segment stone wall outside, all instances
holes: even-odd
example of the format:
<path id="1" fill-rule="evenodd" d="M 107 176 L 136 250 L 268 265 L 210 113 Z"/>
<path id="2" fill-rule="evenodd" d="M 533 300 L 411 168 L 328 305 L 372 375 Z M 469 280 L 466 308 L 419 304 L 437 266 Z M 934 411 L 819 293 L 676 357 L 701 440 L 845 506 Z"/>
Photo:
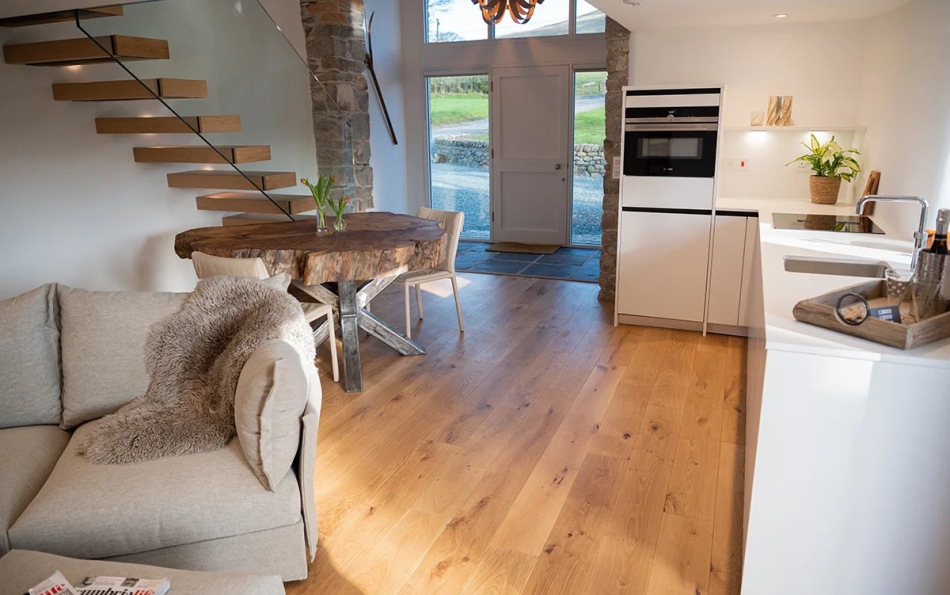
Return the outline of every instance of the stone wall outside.
<path id="1" fill-rule="evenodd" d="M 489 141 L 458 139 L 438 138 L 433 141 L 431 156 L 433 163 L 448 163 L 471 167 L 487 168 L 489 164 Z M 606 164 L 603 145 L 585 144 L 575 144 L 574 149 L 574 175 L 588 177 L 605 175 Z"/>

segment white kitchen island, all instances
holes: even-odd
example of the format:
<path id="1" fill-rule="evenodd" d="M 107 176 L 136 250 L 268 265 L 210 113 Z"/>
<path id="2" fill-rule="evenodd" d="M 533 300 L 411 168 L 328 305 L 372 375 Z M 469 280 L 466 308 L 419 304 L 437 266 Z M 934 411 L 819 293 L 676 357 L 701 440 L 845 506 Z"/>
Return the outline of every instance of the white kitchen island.
<path id="1" fill-rule="evenodd" d="M 803 200 L 719 200 L 716 208 L 759 211 L 759 235 L 752 272 L 747 404 L 745 506 L 745 546 L 742 591 L 744 595 L 843 595 L 946 595 L 950 591 L 950 338 L 907 352 L 795 321 L 791 311 L 798 301 L 866 281 L 860 278 L 793 273 L 783 270 L 786 255 L 872 259 L 908 266 L 911 242 L 879 235 L 773 230 L 771 213 L 853 214 L 854 205 L 821 206 Z"/>

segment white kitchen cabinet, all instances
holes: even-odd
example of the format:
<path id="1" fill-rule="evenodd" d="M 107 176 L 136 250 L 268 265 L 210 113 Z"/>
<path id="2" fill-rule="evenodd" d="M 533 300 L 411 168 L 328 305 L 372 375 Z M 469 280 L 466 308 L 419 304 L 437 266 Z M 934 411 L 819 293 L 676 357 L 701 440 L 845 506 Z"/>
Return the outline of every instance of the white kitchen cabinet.
<path id="1" fill-rule="evenodd" d="M 707 321 L 711 325 L 734 327 L 747 327 L 749 315 L 749 280 L 751 276 L 752 257 L 758 224 L 758 218 L 743 212 L 719 211 L 715 219 Z M 712 331 L 723 330 L 713 328 Z"/>
<path id="2" fill-rule="evenodd" d="M 738 322 L 739 326 L 748 328 L 752 326 L 753 309 L 752 304 L 751 284 L 753 276 L 752 271 L 754 264 L 755 248 L 758 242 L 759 222 L 758 217 L 746 217 L 745 248 L 743 267 L 743 274 L 740 289 L 740 297 Z"/>
<path id="3" fill-rule="evenodd" d="M 705 309 L 706 283 L 711 222 L 711 214 L 672 213 L 624 210 L 622 214 L 619 248 L 617 288 L 617 314 L 624 316 L 634 316 L 702 323 Z"/>
<path id="4" fill-rule="evenodd" d="M 736 214 L 721 212 L 715 216 L 709 296 L 708 324 L 739 326 L 740 295 L 743 275 L 744 254 L 746 243 L 746 227 L 747 217 L 743 214 Z"/>

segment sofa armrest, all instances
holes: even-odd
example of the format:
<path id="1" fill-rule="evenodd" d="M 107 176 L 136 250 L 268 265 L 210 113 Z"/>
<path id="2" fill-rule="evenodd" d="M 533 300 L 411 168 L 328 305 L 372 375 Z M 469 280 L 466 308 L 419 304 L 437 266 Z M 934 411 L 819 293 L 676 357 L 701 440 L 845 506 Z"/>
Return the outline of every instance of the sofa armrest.
<path id="1" fill-rule="evenodd" d="M 314 560 L 316 554 L 318 541 L 317 514 L 315 500 L 314 477 L 317 448 L 318 427 L 322 401 L 322 390 L 317 372 L 314 368 L 311 374 L 311 386 L 307 404 L 302 419 L 301 446 L 300 446 L 298 475 L 302 501 L 302 509 L 306 539 L 310 562 Z"/>

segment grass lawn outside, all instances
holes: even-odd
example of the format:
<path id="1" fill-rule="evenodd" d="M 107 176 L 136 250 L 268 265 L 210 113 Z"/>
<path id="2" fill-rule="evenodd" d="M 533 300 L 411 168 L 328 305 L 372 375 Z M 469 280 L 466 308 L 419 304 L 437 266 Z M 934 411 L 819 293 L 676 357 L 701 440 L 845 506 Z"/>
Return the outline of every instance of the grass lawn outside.
<path id="1" fill-rule="evenodd" d="M 604 107 L 575 114 L 575 131 L 574 144 L 587 144 L 602 145 L 605 138 L 605 109 Z"/>
<path id="2" fill-rule="evenodd" d="M 461 122 L 488 118 L 489 103 L 487 94 L 434 94 L 430 96 L 430 115 L 432 127 L 436 127 Z"/>

